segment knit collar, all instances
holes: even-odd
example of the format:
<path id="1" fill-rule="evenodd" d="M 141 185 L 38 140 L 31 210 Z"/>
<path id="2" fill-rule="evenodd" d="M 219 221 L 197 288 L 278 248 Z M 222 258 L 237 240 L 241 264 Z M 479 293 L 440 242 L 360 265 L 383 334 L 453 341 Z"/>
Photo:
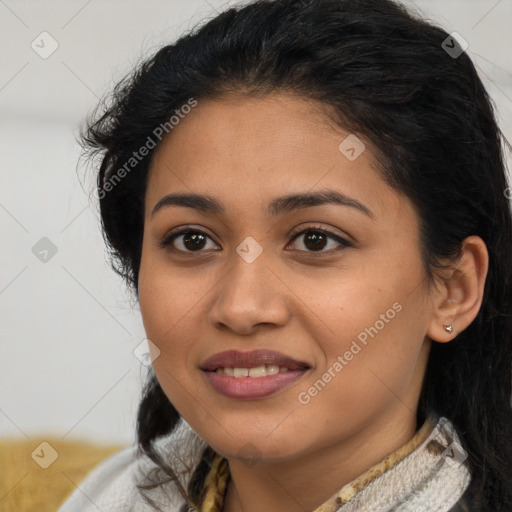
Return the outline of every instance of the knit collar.
<path id="1" fill-rule="evenodd" d="M 313 512 L 335 512 L 341 510 L 345 512 L 384 512 L 428 511 L 426 510 L 448 511 L 457 503 L 469 484 L 470 474 L 466 461 L 466 456 L 453 426 L 447 418 L 439 418 L 431 413 L 412 439 L 347 484 Z M 222 512 L 224 498 L 230 476 L 228 461 L 220 456 L 216 456 L 204 485 L 204 497 L 201 512 Z"/>

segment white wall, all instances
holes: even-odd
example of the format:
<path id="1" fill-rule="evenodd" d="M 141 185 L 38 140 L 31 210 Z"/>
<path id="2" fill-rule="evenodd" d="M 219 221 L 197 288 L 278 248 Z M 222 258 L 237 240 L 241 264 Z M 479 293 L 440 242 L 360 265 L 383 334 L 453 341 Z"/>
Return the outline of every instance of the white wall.
<path id="1" fill-rule="evenodd" d="M 144 337 L 141 319 L 122 282 L 109 268 L 95 206 L 88 198 L 92 173 L 74 169 L 80 152 L 74 138 L 81 120 L 108 88 L 144 54 L 148 54 L 164 41 L 170 41 L 205 17 L 213 15 L 223 4 L 217 0 L 150 0 L 145 2 L 120 0 L 50 0 L 43 2 L 24 0 L 0 1 L 0 161 L 1 165 L 0 222 L 3 243 L 0 253 L 0 320 L 1 324 L 0 367 L 0 436 L 29 438 L 39 434 L 128 444 L 134 439 L 135 415 L 145 368 L 131 353 Z M 468 52 L 479 68 L 499 111 L 502 127 L 508 139 L 512 141 L 512 40 L 510 27 L 512 3 L 506 0 L 416 0 L 415 5 L 450 31 L 457 30 L 469 43 Z M 33 246 L 45 236 L 57 247 L 57 253 L 44 264 L 32 252 Z M 51 40 L 36 37 L 45 30 L 58 42 L 58 50 L 45 60 L 30 47 L 35 38 L 41 52 L 51 48 Z"/>

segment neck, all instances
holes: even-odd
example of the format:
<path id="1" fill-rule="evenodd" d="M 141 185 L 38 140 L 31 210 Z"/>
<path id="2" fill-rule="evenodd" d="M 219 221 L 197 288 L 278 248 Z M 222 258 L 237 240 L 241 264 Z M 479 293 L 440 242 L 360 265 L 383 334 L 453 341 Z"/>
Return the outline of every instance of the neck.
<path id="1" fill-rule="evenodd" d="M 231 479 L 228 485 L 224 502 L 223 512 L 272 512 L 276 511 L 299 512 L 316 509 L 345 485 L 409 441 L 421 425 L 416 425 L 416 416 L 399 402 L 396 410 L 386 412 L 378 421 L 372 420 L 366 427 L 335 445 L 330 444 L 290 460 L 274 462 L 260 461 L 252 467 L 239 460 L 229 460 Z"/>

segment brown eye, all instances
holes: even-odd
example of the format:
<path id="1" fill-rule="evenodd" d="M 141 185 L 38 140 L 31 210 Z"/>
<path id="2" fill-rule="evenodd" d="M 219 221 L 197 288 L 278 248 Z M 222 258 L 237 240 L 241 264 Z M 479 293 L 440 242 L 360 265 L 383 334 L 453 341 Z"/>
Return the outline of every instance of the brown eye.
<path id="1" fill-rule="evenodd" d="M 183 236 L 183 245 L 188 249 L 193 251 L 197 249 L 198 250 L 204 248 L 205 244 L 206 238 L 203 234 L 199 233 L 188 233 Z"/>
<path id="2" fill-rule="evenodd" d="M 322 233 L 311 231 L 304 235 L 304 245 L 309 249 L 314 251 L 323 249 L 326 245 L 328 240 L 326 236 Z"/>
<path id="3" fill-rule="evenodd" d="M 329 253 L 337 250 L 336 244 L 343 247 L 349 247 L 353 246 L 349 242 L 337 235 L 329 231 L 322 228 L 310 228 L 300 232 L 294 236 L 293 240 L 300 240 L 305 249 L 299 248 L 298 250 L 309 252 L 325 253 Z M 323 250 L 326 248 L 327 246 L 327 250 Z M 329 242 L 334 242 L 330 244 Z"/>
<path id="4" fill-rule="evenodd" d="M 208 235 L 198 230 L 187 229 L 167 235 L 159 245 L 161 247 L 167 247 L 178 252 L 201 252 L 206 247 L 208 239 L 212 240 Z M 214 243 L 213 249 L 217 247 Z"/>

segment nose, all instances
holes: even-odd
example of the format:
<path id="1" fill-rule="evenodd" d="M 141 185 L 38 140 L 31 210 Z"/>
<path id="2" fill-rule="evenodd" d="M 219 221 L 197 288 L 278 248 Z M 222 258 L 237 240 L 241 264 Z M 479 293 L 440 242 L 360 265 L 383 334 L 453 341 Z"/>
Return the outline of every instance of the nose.
<path id="1" fill-rule="evenodd" d="M 216 288 L 216 295 L 209 313 L 209 321 L 216 329 L 229 330 L 240 335 L 250 335 L 263 325 L 281 327 L 288 322 L 290 315 L 290 302 L 287 295 L 288 289 L 278 277 L 267 265 L 266 258 L 262 255 L 250 264 L 236 254 L 233 258 L 233 266 Z"/>

